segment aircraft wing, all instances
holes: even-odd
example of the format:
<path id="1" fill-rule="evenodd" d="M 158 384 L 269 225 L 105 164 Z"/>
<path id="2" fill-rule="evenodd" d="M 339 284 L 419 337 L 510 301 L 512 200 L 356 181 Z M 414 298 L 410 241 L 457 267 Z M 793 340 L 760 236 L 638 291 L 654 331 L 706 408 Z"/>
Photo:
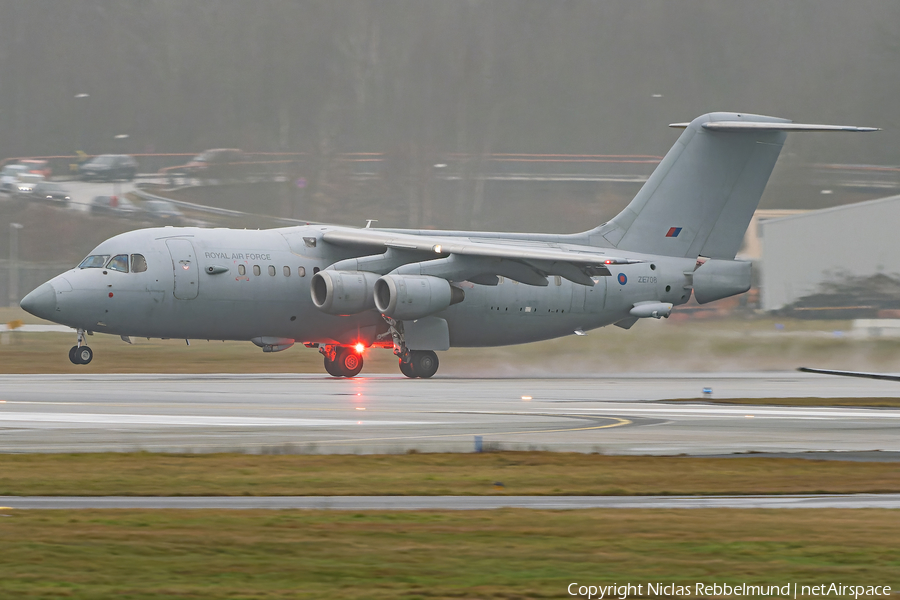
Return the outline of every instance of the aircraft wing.
<path id="1" fill-rule="evenodd" d="M 450 236 L 413 234 L 373 229 L 348 229 L 332 229 L 323 234 L 323 241 L 340 246 L 367 249 L 379 254 L 391 250 L 409 254 L 408 263 L 422 264 L 421 274 L 458 278 L 467 272 L 473 275 L 469 280 L 480 275 L 498 275 L 533 285 L 547 285 L 546 276 L 558 275 L 576 283 L 589 286 L 595 285 L 591 276 L 609 276 L 608 266 L 645 262 L 641 260 L 611 255 L 600 249 L 573 250 L 546 242 L 523 240 L 464 238 Z"/>
<path id="2" fill-rule="evenodd" d="M 842 376 L 863 378 L 881 380 L 900 382 L 900 375 L 899 375 L 859 372 L 852 372 L 801 367 L 796 370 L 801 372 L 821 374 Z"/>

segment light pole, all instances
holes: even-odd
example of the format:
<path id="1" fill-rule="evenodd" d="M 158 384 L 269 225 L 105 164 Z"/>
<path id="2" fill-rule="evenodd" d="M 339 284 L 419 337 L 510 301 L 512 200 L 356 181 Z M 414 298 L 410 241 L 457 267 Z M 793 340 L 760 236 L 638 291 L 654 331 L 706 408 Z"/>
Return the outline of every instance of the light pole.
<path id="1" fill-rule="evenodd" d="M 10 222 L 10 229 L 9 272 L 8 270 L 9 285 L 8 296 L 9 306 L 16 306 L 19 300 L 18 283 L 18 231 L 23 229 L 23 225 L 18 223 Z"/>
<path id="2" fill-rule="evenodd" d="M 119 197 L 121 192 L 121 185 L 118 179 L 114 180 L 114 196 Z M 118 134 L 114 136 L 114 139 L 120 141 L 124 145 L 124 141 L 129 138 L 129 134 Z"/>
<path id="3" fill-rule="evenodd" d="M 77 133 L 77 137 L 73 151 L 76 163 L 83 156 L 78 152 L 85 153 L 85 125 L 88 121 L 88 100 L 91 94 L 85 93 L 78 93 L 73 96 L 76 101 L 76 109 L 75 114 L 78 122 L 76 126 Z"/>

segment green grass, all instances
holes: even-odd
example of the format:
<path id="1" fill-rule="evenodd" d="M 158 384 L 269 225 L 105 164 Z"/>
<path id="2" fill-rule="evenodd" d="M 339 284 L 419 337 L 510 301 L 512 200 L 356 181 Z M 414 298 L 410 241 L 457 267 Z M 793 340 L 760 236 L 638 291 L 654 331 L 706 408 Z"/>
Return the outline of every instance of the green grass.
<path id="1" fill-rule="evenodd" d="M 759 457 L 723 458 L 612 456 L 546 452 L 503 452 L 478 454 L 330 455 L 156 454 L 152 453 L 52 454 L 0 455 L 0 495 L 139 495 L 162 496 L 187 495 L 255 496 L 274 495 L 636 495 L 675 494 L 756 494 L 900 492 L 900 471 L 896 463 L 833 461 Z M 502 482 L 504 487 L 496 490 L 493 482 Z"/>
<path id="2" fill-rule="evenodd" d="M 307 511 L 141 511 L 137 510 L 7 511 L 8 517 L 0 519 L 0 597 L 21 600 L 60 599 L 309 599 L 566 598 L 569 583 L 595 584 L 665 582 L 685 583 L 817 584 L 833 582 L 896 585 L 900 561 L 896 549 L 900 526 L 894 510 L 611 510 L 537 511 L 506 509 L 493 511 L 349 512 Z"/>

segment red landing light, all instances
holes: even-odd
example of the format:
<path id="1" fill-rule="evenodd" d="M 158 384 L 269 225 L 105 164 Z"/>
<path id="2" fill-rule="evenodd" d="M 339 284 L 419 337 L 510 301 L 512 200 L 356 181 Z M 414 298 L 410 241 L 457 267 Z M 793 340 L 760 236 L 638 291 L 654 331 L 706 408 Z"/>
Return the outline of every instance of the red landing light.
<path id="1" fill-rule="evenodd" d="M 356 351 L 358 354 L 362 354 L 365 349 L 365 345 L 361 343 L 357 343 L 354 347 Z"/>

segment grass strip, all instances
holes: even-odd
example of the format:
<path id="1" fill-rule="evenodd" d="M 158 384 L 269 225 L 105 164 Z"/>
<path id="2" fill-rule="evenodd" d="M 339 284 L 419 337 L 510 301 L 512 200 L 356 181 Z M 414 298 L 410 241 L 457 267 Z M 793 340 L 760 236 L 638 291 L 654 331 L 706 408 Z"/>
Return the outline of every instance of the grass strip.
<path id="1" fill-rule="evenodd" d="M 207 495 L 229 496 L 298 495 L 662 495 L 842 493 L 877 493 L 900 492 L 900 471 L 895 463 L 879 462 L 824 461 L 784 458 L 750 457 L 739 460 L 728 458 L 613 456 L 547 452 L 502 452 L 477 454 L 327 455 L 168 454 L 146 453 L 50 454 L 0 455 L 0 495 L 147 495 L 152 496 Z"/>
<path id="2" fill-rule="evenodd" d="M 854 398 L 833 398 L 799 397 L 797 398 L 706 398 L 684 399 L 672 399 L 665 402 L 711 403 L 720 404 L 791 406 L 810 407 L 823 407 L 900 408 L 900 398 L 882 397 Z"/>
<path id="3" fill-rule="evenodd" d="M 664 582 L 692 585 L 698 582 L 816 585 L 833 582 L 896 587 L 900 561 L 896 550 L 900 521 L 890 510 L 611 510 L 537 511 L 505 509 L 493 511 L 382 512 L 159 510 L 7 511 L 8 518 L 1 518 L 0 597 L 22 600 L 55 598 L 82 599 L 129 598 L 135 600 L 205 598 L 316 599 L 565 598 L 569 583 L 595 584 Z"/>

